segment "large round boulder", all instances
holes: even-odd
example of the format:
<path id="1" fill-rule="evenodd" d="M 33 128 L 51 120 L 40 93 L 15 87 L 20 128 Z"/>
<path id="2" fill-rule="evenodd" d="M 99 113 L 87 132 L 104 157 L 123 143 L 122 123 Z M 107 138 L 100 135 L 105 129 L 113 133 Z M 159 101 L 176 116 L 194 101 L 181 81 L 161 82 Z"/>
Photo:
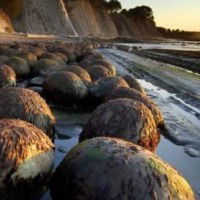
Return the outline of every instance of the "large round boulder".
<path id="1" fill-rule="evenodd" d="M 79 142 L 89 138 L 104 136 L 121 138 L 125 140 L 130 141 L 154 152 L 160 141 L 160 135 L 156 128 L 155 122 L 153 116 L 151 112 L 144 104 L 137 101 L 133 101 L 129 99 L 124 98 L 122 99 L 117 99 L 106 103 L 99 106 L 92 114 L 89 120 L 80 135 Z"/>
<path id="2" fill-rule="evenodd" d="M 90 84 L 88 84 L 89 92 L 90 96 L 95 99 L 98 99 L 103 100 L 106 96 L 108 92 L 109 92 L 116 87 L 129 87 L 129 86 L 123 78 L 119 77 L 111 77 L 107 78 L 104 78 L 94 82 Z"/>
<path id="3" fill-rule="evenodd" d="M 88 66 L 90 65 L 91 61 L 89 58 L 86 58 L 82 59 L 79 63 L 79 64 L 82 68 L 87 69 Z"/>
<path id="4" fill-rule="evenodd" d="M 32 68 L 34 67 L 34 66 L 37 62 L 38 61 L 37 56 L 36 57 L 33 53 L 27 52 L 22 52 L 24 53 L 20 53 L 18 56 L 26 60 L 28 63 L 31 69 Z"/>
<path id="5" fill-rule="evenodd" d="M 101 65 L 105 67 L 106 68 L 111 72 L 112 76 L 116 76 L 116 70 L 114 66 L 106 60 L 104 59 L 95 59 L 89 64 L 92 65 Z"/>
<path id="6" fill-rule="evenodd" d="M 12 56 L 6 64 L 10 66 L 15 72 L 17 76 L 21 77 L 28 76 L 30 73 L 30 68 L 28 63 L 25 59 L 15 56 L 13 58 Z"/>
<path id="7" fill-rule="evenodd" d="M 155 102 L 145 95 L 143 95 L 138 91 L 134 89 L 130 88 L 120 87 L 116 87 L 118 88 L 115 88 L 111 91 L 108 94 L 105 99 L 105 102 L 107 102 L 110 100 L 112 100 L 120 98 L 126 98 L 131 99 L 135 101 L 138 101 L 144 104 L 152 113 L 154 117 L 155 122 L 158 127 L 164 124 L 164 118 L 162 113 L 158 106 L 155 103 Z"/>
<path id="8" fill-rule="evenodd" d="M 108 77 L 112 77 L 112 74 L 108 69 L 101 65 L 90 65 L 90 66 L 86 68 L 86 69 L 90 75 L 93 82 L 94 81 L 95 81 L 99 79 Z"/>
<path id="9" fill-rule="evenodd" d="M 84 141 L 72 149 L 57 168 L 52 181 L 52 193 L 53 199 L 65 200 L 69 199 L 74 200 L 86 199 L 99 200 L 109 200 L 114 199 L 118 200 L 122 199 L 139 200 L 154 200 L 152 199 L 163 200 L 175 199 L 178 200 L 194 200 L 195 198 L 193 191 L 187 181 L 173 168 L 154 154 L 134 144 L 118 139 L 101 137 Z"/>
<path id="10" fill-rule="evenodd" d="M 124 75 L 123 78 L 128 84 L 130 88 L 132 88 L 139 91 L 140 92 L 144 95 L 146 95 L 146 92 L 145 91 L 139 82 L 132 76 L 127 74 L 128 75 Z"/>
<path id="11" fill-rule="evenodd" d="M 88 89 L 77 75 L 71 72 L 59 72 L 53 74 L 44 81 L 43 86 L 44 93 L 48 96 L 54 101 L 58 103 L 74 102 L 82 100 L 88 95 Z"/>
<path id="12" fill-rule="evenodd" d="M 34 73 L 37 74 L 48 74 L 50 73 L 64 70 L 66 67 L 65 63 L 64 62 L 60 60 L 58 61 L 59 60 L 45 59 L 40 59 L 35 65 L 33 69 Z"/>
<path id="13" fill-rule="evenodd" d="M 53 148 L 54 146 L 51 141 L 42 131 L 31 124 L 24 121 L 12 119 L 2 119 L 0 122 L 0 172 L 0 194 L 2 199 L 18 199 L 16 195 L 23 195 L 24 198 L 20 199 L 29 199 L 28 196 L 24 196 L 28 192 L 27 189 L 32 188 L 47 182 L 48 178 L 51 173 L 53 167 L 54 159 L 54 153 Z M 32 196 L 34 196 L 31 189 Z M 15 196 L 12 196 L 15 193 Z"/>
<path id="14" fill-rule="evenodd" d="M 74 73 L 79 76 L 82 81 L 87 81 L 91 82 L 91 78 L 89 74 L 86 70 L 81 67 L 77 65 L 69 65 L 71 66 L 67 66 L 65 69 L 65 71 L 68 71 Z"/>
<path id="15" fill-rule="evenodd" d="M 38 94 L 32 91 L 32 90 L 20 88 L 1 88 L 0 91 L 0 119 L 4 118 L 11 119 L 20 119 L 29 122 L 33 124 L 37 127 L 43 130 L 49 137 L 53 139 L 54 137 L 54 129 L 55 119 L 51 111 L 43 98 Z"/>
<path id="16" fill-rule="evenodd" d="M 104 136 L 121 138 L 125 140 L 130 141 L 154 152 L 159 143 L 160 135 L 156 128 L 155 122 L 151 112 L 144 104 L 136 101 L 135 102 L 129 99 L 124 98 L 120 99 L 113 100 L 99 106 L 92 114 L 89 120 L 80 135 L 79 142 L 90 138 Z"/>
<path id="17" fill-rule="evenodd" d="M 13 69 L 7 65 L 0 65 L 0 88 L 7 87 L 11 87 L 16 86 L 16 75 Z"/>

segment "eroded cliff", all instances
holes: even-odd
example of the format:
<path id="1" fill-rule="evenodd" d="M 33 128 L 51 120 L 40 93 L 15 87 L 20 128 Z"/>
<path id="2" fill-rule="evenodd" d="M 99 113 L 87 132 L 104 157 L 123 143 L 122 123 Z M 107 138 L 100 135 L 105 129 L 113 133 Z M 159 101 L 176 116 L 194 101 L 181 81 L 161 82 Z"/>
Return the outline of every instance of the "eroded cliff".
<path id="1" fill-rule="evenodd" d="M 122 37 L 126 38 L 145 37 L 160 36 L 156 30 L 155 26 L 151 22 L 138 20 L 134 21 L 127 17 L 121 15 L 111 16 L 102 8 L 94 5 L 90 0 L 24 0 L 13 0 L 15 3 L 7 3 L 5 7 L 7 12 L 10 17 L 13 24 L 14 30 L 17 32 L 31 33 L 42 34 L 48 34 L 70 36 L 82 36 L 104 38 L 111 38 Z M 8 17 L 2 17 L 0 14 L 0 32 L 12 31 L 13 29 Z M 10 10 L 14 10 L 17 9 L 17 11 L 14 16 L 12 16 Z M 20 7 L 18 8 L 12 5 L 19 5 L 19 1 L 20 1 Z"/>

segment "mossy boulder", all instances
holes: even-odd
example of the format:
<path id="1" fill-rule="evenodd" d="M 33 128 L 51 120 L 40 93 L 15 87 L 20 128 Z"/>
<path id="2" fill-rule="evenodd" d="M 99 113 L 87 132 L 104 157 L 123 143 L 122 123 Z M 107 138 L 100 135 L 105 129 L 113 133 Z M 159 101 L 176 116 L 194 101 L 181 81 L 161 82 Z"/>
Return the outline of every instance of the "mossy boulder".
<path id="1" fill-rule="evenodd" d="M 25 59 L 15 56 L 14 57 L 10 57 L 9 61 L 6 64 L 10 66 L 15 72 L 18 77 L 24 77 L 29 75 L 30 73 L 30 67 L 28 63 Z"/>
<path id="2" fill-rule="evenodd" d="M 16 86 L 16 75 L 13 69 L 7 65 L 0 65 L 0 88 L 8 87 L 12 87 Z"/>
<path id="3" fill-rule="evenodd" d="M 35 187 L 42 184 L 47 183 L 53 167 L 54 159 L 54 153 L 53 148 L 54 146 L 49 138 L 42 131 L 31 124 L 24 121 L 13 119 L 2 119 L 0 122 L 0 181 L 0 193 L 2 199 L 18 199 L 17 196 L 21 195 L 24 197 L 20 199 L 27 199 L 27 196 L 25 194 L 32 191 L 27 191 L 27 189 Z M 10 196 L 15 195 L 12 197 Z"/>
<path id="4" fill-rule="evenodd" d="M 132 88 L 139 91 L 140 92 L 144 95 L 146 95 L 146 93 L 144 89 L 138 81 L 131 75 L 127 75 L 129 74 L 125 75 L 124 74 L 123 78 L 128 84 L 130 88 Z"/>
<path id="5" fill-rule="evenodd" d="M 108 199 L 131 199 L 137 200 L 152 199 L 167 200 L 172 199 L 181 200 L 186 199 L 194 200 L 195 198 L 193 191 L 187 181 L 173 168 L 154 154 L 132 143 L 119 139 L 101 137 L 84 141 L 73 148 L 60 164 L 56 171 L 52 180 L 52 195 L 53 199 L 65 200 L 69 199 L 73 200 L 82 199 L 103 200 Z"/>
<path id="6" fill-rule="evenodd" d="M 91 78 L 89 74 L 86 70 L 81 67 L 77 65 L 69 65 L 71 66 L 67 66 L 65 69 L 65 71 L 68 71 L 74 73 L 79 76 L 82 81 L 87 81 L 91 82 Z"/>
<path id="7" fill-rule="evenodd" d="M 59 60 L 58 62 L 58 60 L 46 59 L 40 59 L 35 65 L 33 69 L 34 73 L 37 74 L 48 74 L 50 73 L 64 70 L 66 67 L 66 66 L 64 62 Z"/>
<path id="8" fill-rule="evenodd" d="M 38 94 L 32 91 L 32 90 L 20 88 L 1 88 L 0 91 L 0 119 L 4 118 L 11 119 L 20 119 L 31 123 L 42 130 L 51 138 L 53 139 L 54 137 L 54 129 L 55 119 L 51 111 L 43 98 Z"/>
<path id="9" fill-rule="evenodd" d="M 107 78 L 100 79 L 97 81 L 93 82 L 90 84 L 88 84 L 89 92 L 90 96 L 95 99 L 104 100 L 108 92 L 109 92 L 116 87 L 129 87 L 129 86 L 123 78 L 119 77 L 111 77 Z"/>
<path id="10" fill-rule="evenodd" d="M 89 67 L 90 63 L 91 65 L 91 60 L 89 58 L 85 58 L 83 59 L 79 62 L 79 64 L 80 66 L 85 69 L 88 67 Z"/>
<path id="11" fill-rule="evenodd" d="M 90 65 L 90 66 L 86 68 L 86 69 L 90 75 L 92 80 L 92 81 L 96 81 L 96 80 L 108 77 L 112 77 L 112 73 L 105 67 L 101 65 Z"/>
<path id="12" fill-rule="evenodd" d="M 57 72 L 59 73 L 55 73 L 48 78 L 44 81 L 43 86 L 44 93 L 48 96 L 55 102 L 59 103 L 74 102 L 83 100 L 88 94 L 88 89 L 77 75 L 71 72 Z"/>
<path id="13" fill-rule="evenodd" d="M 23 52 L 25 53 L 20 53 L 18 56 L 26 60 L 28 63 L 31 69 L 32 69 L 37 62 L 38 61 L 37 56 L 32 53 L 28 52 Z"/>
<path id="14" fill-rule="evenodd" d="M 95 59 L 89 64 L 92 65 L 101 65 L 108 69 L 111 73 L 112 76 L 116 76 L 116 70 L 114 66 L 115 65 L 113 65 L 106 60 L 104 59 Z"/>
<path id="15" fill-rule="evenodd" d="M 120 87 L 116 88 L 113 89 L 113 90 L 109 92 L 105 99 L 105 102 L 107 102 L 110 100 L 112 100 L 120 98 L 126 98 L 131 99 L 135 101 L 138 101 L 142 103 L 152 112 L 155 122 L 158 127 L 164 125 L 164 118 L 162 113 L 160 109 L 155 103 L 154 101 L 145 95 L 143 95 L 138 91 L 134 89 L 130 88 Z"/>
<path id="16" fill-rule="evenodd" d="M 160 140 L 160 135 L 157 130 L 154 119 L 150 110 L 142 103 L 135 101 L 135 102 L 129 99 L 124 98 L 113 100 L 99 106 L 92 114 L 89 120 L 80 135 L 79 142 L 90 138 L 104 136 L 121 138 L 128 141 L 132 142 L 152 151 L 154 151 L 158 145 Z"/>

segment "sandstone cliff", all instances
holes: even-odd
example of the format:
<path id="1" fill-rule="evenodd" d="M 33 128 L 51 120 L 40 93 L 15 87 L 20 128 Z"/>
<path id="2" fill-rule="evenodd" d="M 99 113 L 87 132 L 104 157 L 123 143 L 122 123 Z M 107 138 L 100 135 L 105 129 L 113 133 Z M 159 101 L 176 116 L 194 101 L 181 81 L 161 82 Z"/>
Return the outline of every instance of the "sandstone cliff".
<path id="1" fill-rule="evenodd" d="M 21 15 L 16 19 L 14 21 L 14 25 L 16 30 L 22 32 L 34 33 L 43 34 L 53 34 L 73 36 L 77 36 L 76 32 L 72 24 L 67 12 L 66 12 L 63 0 L 23 0 L 23 6 Z"/>
<path id="2" fill-rule="evenodd" d="M 111 38 L 122 37 L 127 38 L 160 36 L 156 30 L 155 26 L 151 22 L 138 20 L 134 21 L 124 16 L 111 16 L 103 9 L 92 4 L 90 0 L 21 0 L 12 0 L 15 2 L 15 6 L 20 4 L 20 6 L 17 10 L 15 17 L 11 16 L 12 11 L 7 13 L 9 14 L 15 30 L 17 32 L 31 33 L 42 34 L 49 34 L 69 36 L 81 36 L 104 38 Z M 0 32 L 12 31 L 13 29 L 8 17 L 2 16 L 4 12 L 0 12 Z M 15 9 L 12 3 L 7 5 L 5 2 L 7 11 L 9 11 L 9 6 L 12 6 L 11 10 Z"/>
<path id="3" fill-rule="evenodd" d="M 107 38 L 113 37 L 117 37 L 118 34 L 115 26 L 110 16 L 103 10 L 99 8 L 94 7 L 88 0 L 75 0 L 77 1 L 72 0 L 68 0 L 67 2 L 66 0 L 66 8 L 67 10 L 71 20 L 78 34 L 82 36 L 102 37 Z"/>
<path id="4" fill-rule="evenodd" d="M 12 23 L 10 20 L 9 16 L 1 9 L 0 10 L 0 32 L 6 33 L 6 32 L 10 33 L 13 32 L 13 28 Z"/>

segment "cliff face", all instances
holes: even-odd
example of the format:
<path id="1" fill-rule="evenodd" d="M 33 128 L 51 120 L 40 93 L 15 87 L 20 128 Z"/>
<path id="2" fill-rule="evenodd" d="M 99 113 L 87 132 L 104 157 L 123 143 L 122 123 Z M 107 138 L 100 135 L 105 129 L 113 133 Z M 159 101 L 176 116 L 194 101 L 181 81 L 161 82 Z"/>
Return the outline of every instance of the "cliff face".
<path id="1" fill-rule="evenodd" d="M 133 20 L 125 16 L 117 15 L 113 16 L 112 17 L 118 32 L 119 37 L 129 38 L 138 37 L 156 37 L 161 36 L 159 32 L 156 29 L 155 25 L 150 21 L 141 20 L 137 19 L 138 20 Z"/>
<path id="2" fill-rule="evenodd" d="M 69 14 L 71 20 L 78 34 L 82 36 L 105 37 L 103 38 L 117 37 L 118 34 L 115 26 L 110 16 L 103 10 L 99 8 L 94 7 L 88 0 L 75 0 L 77 1 L 72 0 L 68 0 L 67 2 L 66 0 L 66 8 Z"/>
<path id="3" fill-rule="evenodd" d="M 106 11 L 99 7 L 94 6 L 89 0 L 23 0 L 15 0 L 17 6 L 19 1 L 20 1 L 20 8 L 15 16 L 16 17 L 11 16 L 13 25 L 16 32 L 32 33 L 41 34 L 50 34 L 70 36 L 84 36 L 93 37 L 108 38 L 123 37 L 127 38 L 140 37 L 159 36 L 154 25 L 149 22 L 145 21 L 134 21 L 124 16 L 111 16 L 106 13 Z M 12 30 L 12 25 L 8 18 L 0 16 L 0 31 Z M 11 3 L 6 7 L 9 12 L 9 6 L 13 7 Z M 15 8 L 10 8 L 11 11 Z"/>
<path id="4" fill-rule="evenodd" d="M 66 11 L 65 8 L 64 4 L 62 0 L 23 0 L 23 6 L 21 15 L 15 20 L 14 21 L 15 28 L 17 31 L 24 32 L 32 33 L 45 34 L 54 34 L 63 35 L 61 34 L 75 36 L 77 35 Z"/>
<path id="5" fill-rule="evenodd" d="M 5 32 L 9 32 L 9 33 L 13 31 L 13 27 L 9 17 L 1 8 L 0 10 L 0 32 L 7 33 Z"/>

